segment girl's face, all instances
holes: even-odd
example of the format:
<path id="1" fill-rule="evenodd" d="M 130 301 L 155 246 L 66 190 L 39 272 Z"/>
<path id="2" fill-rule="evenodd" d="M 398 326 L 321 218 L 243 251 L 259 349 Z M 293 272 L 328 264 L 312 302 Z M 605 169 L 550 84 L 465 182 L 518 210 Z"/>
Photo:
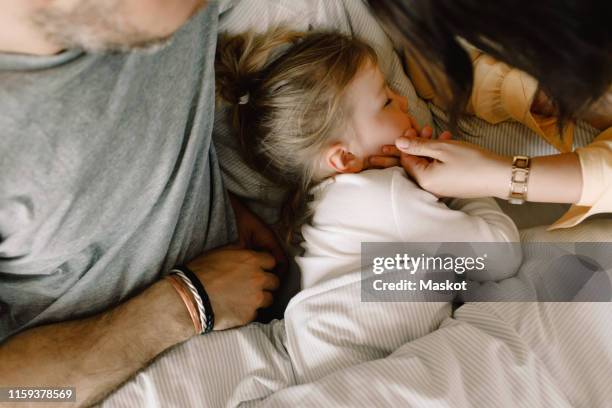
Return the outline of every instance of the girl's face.
<path id="1" fill-rule="evenodd" d="M 323 179 L 338 173 L 354 173 L 366 169 L 366 159 L 370 156 L 382 154 L 381 146 L 386 145 L 394 145 L 396 140 L 404 135 L 406 131 L 414 127 L 414 121 L 408 113 L 408 103 L 406 98 L 397 94 L 388 86 L 382 73 L 376 64 L 369 63 L 360 69 L 355 77 L 346 90 L 345 103 L 350 114 L 345 125 L 336 136 L 336 141 L 323 151 L 323 155 L 315 171 L 315 178 Z"/>
<path id="2" fill-rule="evenodd" d="M 347 102 L 352 110 L 352 114 L 348 121 L 347 136 L 344 141 L 347 145 L 347 149 L 357 157 L 363 159 L 371 155 L 380 154 L 382 145 L 393 145 L 396 139 L 404 135 L 407 130 L 414 127 L 413 120 L 408 113 L 408 102 L 406 98 L 395 93 L 388 85 L 382 73 L 377 65 L 369 63 L 361 69 L 347 90 Z"/>

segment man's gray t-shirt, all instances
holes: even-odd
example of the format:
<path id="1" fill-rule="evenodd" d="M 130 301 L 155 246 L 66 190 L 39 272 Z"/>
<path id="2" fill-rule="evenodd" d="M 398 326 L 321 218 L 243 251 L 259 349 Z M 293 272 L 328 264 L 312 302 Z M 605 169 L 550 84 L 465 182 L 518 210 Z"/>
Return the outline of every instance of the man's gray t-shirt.
<path id="1" fill-rule="evenodd" d="M 214 1 L 176 33 L 171 44 L 156 53 L 138 51 L 122 54 L 95 55 L 72 51 L 51 57 L 0 55 L 0 341 L 26 327 L 76 318 L 107 309 L 153 283 L 172 267 L 235 238 L 233 214 L 228 205 L 214 148 L 211 143 L 214 109 L 214 57 L 217 34 L 218 11 Z"/>

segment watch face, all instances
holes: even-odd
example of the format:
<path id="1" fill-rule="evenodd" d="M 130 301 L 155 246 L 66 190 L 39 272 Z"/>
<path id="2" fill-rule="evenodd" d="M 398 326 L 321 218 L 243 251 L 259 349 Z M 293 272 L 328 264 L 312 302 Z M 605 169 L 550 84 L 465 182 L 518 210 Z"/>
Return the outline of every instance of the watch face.
<path id="1" fill-rule="evenodd" d="M 529 167 L 529 157 L 525 156 L 514 156 L 512 165 L 515 167 L 524 169 Z"/>
<path id="2" fill-rule="evenodd" d="M 516 166 L 522 168 L 524 168 L 528 166 L 529 160 L 530 159 L 522 158 L 518 158 L 515 163 Z"/>

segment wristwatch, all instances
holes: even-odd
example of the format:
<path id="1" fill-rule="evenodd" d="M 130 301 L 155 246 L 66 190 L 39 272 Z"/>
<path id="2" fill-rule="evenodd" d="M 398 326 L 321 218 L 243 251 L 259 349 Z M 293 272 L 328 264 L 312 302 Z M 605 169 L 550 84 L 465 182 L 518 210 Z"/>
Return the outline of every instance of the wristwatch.
<path id="1" fill-rule="evenodd" d="M 530 158 L 525 156 L 514 156 L 512 163 L 512 172 L 509 187 L 509 192 L 508 201 L 512 204 L 522 204 L 526 201 L 527 191 L 527 187 L 530 169 Z"/>

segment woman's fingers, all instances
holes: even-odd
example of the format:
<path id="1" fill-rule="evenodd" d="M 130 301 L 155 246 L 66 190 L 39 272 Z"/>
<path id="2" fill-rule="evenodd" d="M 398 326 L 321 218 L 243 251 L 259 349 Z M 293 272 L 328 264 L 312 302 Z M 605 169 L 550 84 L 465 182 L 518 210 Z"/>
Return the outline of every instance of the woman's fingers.
<path id="1" fill-rule="evenodd" d="M 396 140 L 396 147 L 402 152 L 410 155 L 428 157 L 437 160 L 442 161 L 446 155 L 444 151 L 439 147 L 443 145 L 444 141 L 433 140 L 422 138 L 409 138 L 403 137 Z"/>
<path id="2" fill-rule="evenodd" d="M 425 158 L 407 154 L 402 154 L 400 162 L 405 171 L 414 179 L 418 182 L 420 179 L 423 172 L 428 166 L 431 163 Z"/>
<path id="3" fill-rule="evenodd" d="M 413 128 L 417 130 L 418 131 L 420 131 L 421 127 L 418 122 L 417 122 L 415 117 L 412 115 L 408 114 L 409 117 Z"/>
<path id="4" fill-rule="evenodd" d="M 405 137 L 419 137 L 427 139 L 431 139 L 433 135 L 433 129 L 430 125 L 425 125 L 422 129 L 416 128 L 410 128 L 405 131 L 403 135 Z"/>
<path id="5" fill-rule="evenodd" d="M 420 133 L 420 137 L 427 139 L 431 139 L 433 134 L 433 130 L 429 125 L 425 125 L 427 126 L 424 126 Z"/>
<path id="6" fill-rule="evenodd" d="M 402 165 L 401 164 L 399 159 L 402 153 L 407 153 L 413 155 L 430 157 L 438 159 L 442 153 L 420 154 L 414 153 L 411 151 L 401 150 L 395 145 L 385 145 L 380 148 L 382 154 L 371 156 L 367 159 L 366 168 L 384 168 Z M 432 141 L 433 130 L 430 126 L 426 125 L 418 134 L 416 129 L 409 129 L 405 131 L 403 138 L 397 140 L 404 140 L 402 139 Z M 438 140 L 450 140 L 452 137 L 450 132 L 446 131 L 441 134 L 438 138 Z M 407 149 L 411 149 L 415 147 L 410 147 Z M 417 163 L 421 163 L 419 160 Z"/>

